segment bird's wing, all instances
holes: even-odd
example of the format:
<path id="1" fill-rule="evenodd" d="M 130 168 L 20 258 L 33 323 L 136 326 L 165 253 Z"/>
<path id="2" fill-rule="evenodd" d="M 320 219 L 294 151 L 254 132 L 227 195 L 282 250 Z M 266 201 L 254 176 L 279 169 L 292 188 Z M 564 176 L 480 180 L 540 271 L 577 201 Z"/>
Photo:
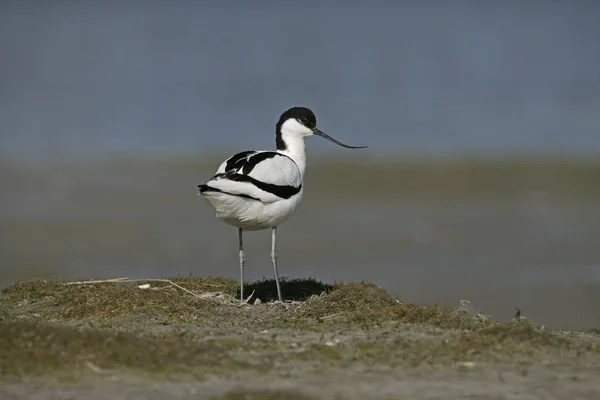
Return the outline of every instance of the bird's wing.
<path id="1" fill-rule="evenodd" d="M 299 169 L 293 160 L 287 156 L 273 151 L 247 151 L 236 154 L 222 163 L 213 177 L 200 191 L 214 190 L 257 200 L 266 203 L 271 203 L 292 197 L 301 191 L 302 179 Z"/>
<path id="2" fill-rule="evenodd" d="M 238 167 L 243 166 L 243 164 L 247 162 L 248 158 L 259 152 L 256 151 L 249 150 L 251 151 L 244 151 L 236 154 L 230 157 L 224 161 L 219 167 L 215 174 L 216 175 L 221 174 L 233 169 L 238 169 Z"/>

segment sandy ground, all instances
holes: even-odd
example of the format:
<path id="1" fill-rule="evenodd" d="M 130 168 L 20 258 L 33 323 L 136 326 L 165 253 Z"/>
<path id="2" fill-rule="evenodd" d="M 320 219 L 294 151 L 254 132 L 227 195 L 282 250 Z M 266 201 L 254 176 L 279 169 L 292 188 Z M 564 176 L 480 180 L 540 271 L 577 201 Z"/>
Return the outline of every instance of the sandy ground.
<path id="1" fill-rule="evenodd" d="M 600 337 L 597 333 L 549 332 L 522 319 L 503 322 L 493 321 L 465 310 L 404 304 L 371 284 L 341 284 L 329 288 L 312 281 L 289 282 L 284 285 L 288 300 L 285 306 L 267 301 L 272 297 L 272 282 L 258 283 L 248 288 L 262 301 L 240 305 L 235 296 L 235 282 L 222 279 L 172 279 L 188 293 L 167 283 L 150 283 L 152 289 L 142 290 L 135 284 L 65 285 L 61 282 L 20 282 L 5 289 L 0 299 L 0 399 L 158 399 L 171 398 L 248 399 L 600 399 Z"/>

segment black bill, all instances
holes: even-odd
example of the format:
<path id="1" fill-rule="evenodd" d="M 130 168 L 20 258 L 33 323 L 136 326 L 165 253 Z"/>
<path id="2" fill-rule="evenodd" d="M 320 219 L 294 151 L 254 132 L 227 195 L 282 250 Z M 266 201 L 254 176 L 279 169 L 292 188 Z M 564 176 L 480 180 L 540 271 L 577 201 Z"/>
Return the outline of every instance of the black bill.
<path id="1" fill-rule="evenodd" d="M 334 139 L 323 132 L 316 128 L 314 128 L 313 131 L 314 134 L 322 137 L 338 145 L 346 148 L 355 149 L 365 148 L 368 146 L 350 146 L 342 143 Z"/>

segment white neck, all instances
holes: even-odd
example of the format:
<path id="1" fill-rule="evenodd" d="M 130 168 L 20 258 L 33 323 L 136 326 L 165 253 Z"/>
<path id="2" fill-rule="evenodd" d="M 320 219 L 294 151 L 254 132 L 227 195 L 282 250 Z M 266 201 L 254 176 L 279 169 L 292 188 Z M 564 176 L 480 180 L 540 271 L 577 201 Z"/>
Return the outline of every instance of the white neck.
<path id="1" fill-rule="evenodd" d="M 285 142 L 286 146 L 286 150 L 278 150 L 278 152 L 287 156 L 291 158 L 297 165 L 303 178 L 305 171 L 306 165 L 305 138 L 303 137 L 292 135 L 285 135 L 285 133 L 283 138 Z"/>

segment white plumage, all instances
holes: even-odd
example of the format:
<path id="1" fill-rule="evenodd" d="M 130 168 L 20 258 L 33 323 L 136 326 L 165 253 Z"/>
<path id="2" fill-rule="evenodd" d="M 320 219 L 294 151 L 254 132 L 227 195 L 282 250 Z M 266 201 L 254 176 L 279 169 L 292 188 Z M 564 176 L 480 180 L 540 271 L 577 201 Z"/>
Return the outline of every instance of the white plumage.
<path id="1" fill-rule="evenodd" d="M 276 228 L 291 216 L 301 201 L 303 193 L 303 180 L 306 164 L 306 158 L 304 140 L 306 136 L 319 135 L 343 147 L 360 148 L 345 145 L 328 136 L 316 127 L 316 117 L 312 111 L 303 107 L 294 107 L 283 113 L 276 126 L 277 151 L 245 151 L 234 155 L 226 160 L 220 165 L 215 174 L 206 184 L 199 185 L 200 193 L 214 208 L 218 219 L 238 228 L 239 232 L 240 284 L 240 298 L 243 302 L 243 272 L 245 260 L 242 237 L 243 231 L 251 231 L 272 228 L 272 247 L 271 256 L 274 269 L 279 301 L 283 301 L 278 278 L 276 248 Z"/>
<path id="2" fill-rule="evenodd" d="M 302 175 L 296 163 L 287 155 L 271 151 L 260 151 L 250 153 L 241 158 L 237 155 L 231 157 L 221 164 L 214 177 L 206 184 L 208 188 L 203 194 L 209 203 L 215 208 L 217 218 L 244 230 L 258 230 L 275 227 L 290 217 L 301 200 L 303 192 L 302 183 Z M 286 199 L 287 194 L 281 194 L 283 190 L 288 190 L 292 195 Z M 264 183 L 264 186 L 257 186 L 257 182 Z M 232 160 L 237 162 L 231 166 Z"/>

